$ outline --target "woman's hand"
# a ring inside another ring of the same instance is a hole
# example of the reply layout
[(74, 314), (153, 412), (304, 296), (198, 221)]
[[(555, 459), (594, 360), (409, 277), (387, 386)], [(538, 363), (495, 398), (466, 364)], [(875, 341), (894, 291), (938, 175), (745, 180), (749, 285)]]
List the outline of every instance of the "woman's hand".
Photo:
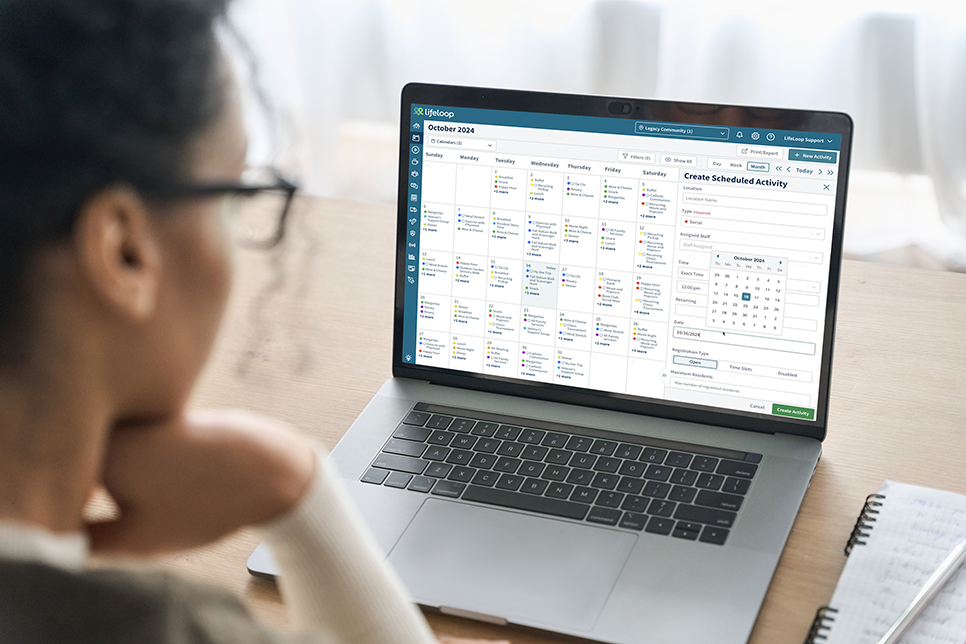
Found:
[(311, 445), (282, 423), (240, 411), (190, 411), (168, 421), (149, 425), (133, 425), (116, 428), (112, 434), (105, 459), (103, 483), (121, 510), (116, 520), (88, 525), (93, 551), (145, 555), (203, 545), (245, 526), (272, 520), (296, 505), (307, 490), (314, 476), (316, 457)]

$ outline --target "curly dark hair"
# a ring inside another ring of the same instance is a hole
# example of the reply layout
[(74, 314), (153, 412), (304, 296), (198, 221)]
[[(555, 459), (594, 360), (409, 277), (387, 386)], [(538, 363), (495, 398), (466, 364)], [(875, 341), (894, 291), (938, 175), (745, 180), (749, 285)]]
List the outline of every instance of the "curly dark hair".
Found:
[(224, 88), (219, 79), (219, 46), (213, 30), (217, 20), (224, 17), (228, 0), (0, 0), (0, 311), (0, 364), (7, 364), (19, 355), (25, 337), (30, 300), (25, 284), (29, 263), (38, 248), (69, 236), (79, 207), (94, 192), (109, 185), (126, 184), (140, 189), (184, 176), (190, 141), (218, 118), (223, 106)]

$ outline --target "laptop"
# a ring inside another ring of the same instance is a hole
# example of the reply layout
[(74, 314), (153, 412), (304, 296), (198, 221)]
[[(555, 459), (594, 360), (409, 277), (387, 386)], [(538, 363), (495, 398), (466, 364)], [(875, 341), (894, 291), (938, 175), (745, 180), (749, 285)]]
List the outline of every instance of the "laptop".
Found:
[[(747, 640), (820, 455), (826, 423), (852, 125), (846, 114), (421, 84), (409, 84), (402, 90), (392, 375), (330, 454), (350, 494), (412, 596), (425, 609), (500, 624), (513, 624), (604, 642), (737, 643)], [(251, 573), (270, 577), (278, 571), (264, 543), (247, 562)]]

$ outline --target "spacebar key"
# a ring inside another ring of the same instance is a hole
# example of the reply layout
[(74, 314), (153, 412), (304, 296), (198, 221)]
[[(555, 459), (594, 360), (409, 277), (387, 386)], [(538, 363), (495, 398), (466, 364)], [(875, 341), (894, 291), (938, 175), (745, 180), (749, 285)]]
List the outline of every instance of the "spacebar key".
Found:
[(505, 507), (582, 520), (585, 516), (589, 506), (578, 503), (514, 493), (492, 488), (469, 485), (463, 494), (461, 499)]

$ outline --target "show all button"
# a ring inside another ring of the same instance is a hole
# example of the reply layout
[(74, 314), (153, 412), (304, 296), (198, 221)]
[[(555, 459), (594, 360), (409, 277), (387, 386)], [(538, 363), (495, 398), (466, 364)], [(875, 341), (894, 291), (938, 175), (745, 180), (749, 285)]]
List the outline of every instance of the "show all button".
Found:
[(831, 151), (808, 150), (800, 149), (790, 149), (788, 153), (788, 161), (798, 161), (818, 163), (837, 163), (837, 152)]
[(772, 414), (775, 415), (797, 418), (805, 420), (814, 420), (815, 416), (815, 410), (811, 408), (806, 408), (780, 404), (772, 404)]

